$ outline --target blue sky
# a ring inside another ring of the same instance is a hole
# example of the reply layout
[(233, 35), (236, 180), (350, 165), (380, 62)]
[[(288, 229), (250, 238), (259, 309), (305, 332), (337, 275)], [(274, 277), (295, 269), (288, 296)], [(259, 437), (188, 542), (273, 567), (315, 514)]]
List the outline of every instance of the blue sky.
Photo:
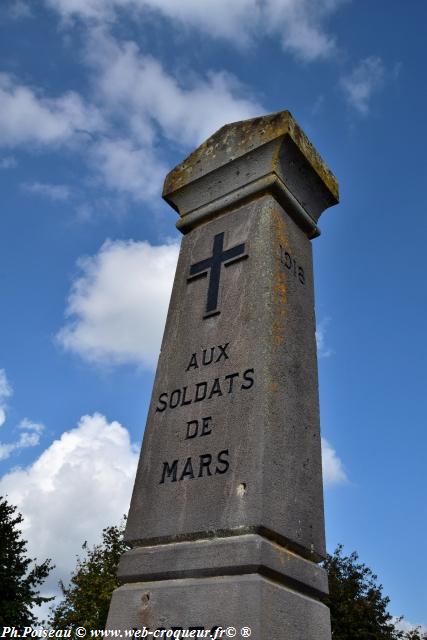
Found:
[(3, 310), (0, 337), (0, 490), (22, 509), (31, 552), (40, 558), (52, 557), (57, 567), (46, 587), (52, 593), (59, 577), (67, 579), (82, 541), (95, 542), (103, 526), (114, 523), (127, 511), (178, 250), (176, 215), (159, 197), (165, 173), (224, 123), (289, 108), (337, 177), (341, 188), (341, 205), (325, 212), (320, 221), (322, 234), (314, 243), (322, 431), (324, 439), (326, 520), (329, 551), (340, 541), (348, 552), (354, 550), (377, 573), (391, 599), (390, 612), (427, 626), (426, 558), (423, 549), (426, 525), (426, 376), (425, 317), (426, 140), (425, 44), (426, 4), (359, 0), (149, 0), (2, 0), (0, 15), (0, 181), (1, 194), (0, 277)]

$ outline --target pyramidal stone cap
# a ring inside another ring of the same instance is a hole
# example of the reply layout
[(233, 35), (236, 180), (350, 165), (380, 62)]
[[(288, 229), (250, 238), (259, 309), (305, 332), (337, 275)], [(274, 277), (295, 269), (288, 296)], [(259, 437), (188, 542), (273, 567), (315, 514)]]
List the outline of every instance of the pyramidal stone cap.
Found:
[(176, 226), (184, 233), (228, 210), (240, 205), (242, 201), (247, 201), (265, 194), (271, 194), (311, 239), (320, 233), (316, 224), (324, 209), (339, 203), (339, 193), (337, 180), (294, 119), (289, 110), (271, 114), (223, 126), (168, 174), (164, 182), (163, 197), (181, 216)]

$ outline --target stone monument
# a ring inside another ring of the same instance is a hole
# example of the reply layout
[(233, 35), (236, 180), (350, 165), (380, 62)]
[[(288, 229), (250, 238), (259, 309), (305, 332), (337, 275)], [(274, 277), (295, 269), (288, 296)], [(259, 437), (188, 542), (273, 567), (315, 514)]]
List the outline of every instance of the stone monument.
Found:
[(288, 111), (223, 126), (166, 177), (163, 197), (181, 215), (176, 227), (184, 233), (126, 530), (126, 538), (133, 548), (122, 557), (118, 573), (123, 585), (113, 593), (107, 629), (137, 629), (136, 636), (152, 632), (165, 637), (192, 637), (210, 632), (213, 637), (252, 637), (258, 640), (331, 640), (329, 611), (322, 601), (327, 591), (327, 575), (318, 564), (325, 554), (323, 503), (311, 238), (319, 235), (317, 223), (322, 210), (338, 202), (338, 183)]

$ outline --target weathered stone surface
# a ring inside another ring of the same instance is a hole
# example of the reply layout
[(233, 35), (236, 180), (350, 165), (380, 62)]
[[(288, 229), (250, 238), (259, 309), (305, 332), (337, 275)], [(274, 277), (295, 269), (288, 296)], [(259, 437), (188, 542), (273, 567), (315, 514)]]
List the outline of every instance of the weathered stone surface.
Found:
[(109, 628), (215, 626), (252, 627), (252, 637), (297, 640), (330, 640), (329, 613), (321, 601), (327, 591), (326, 576), (317, 563), (325, 554), (311, 238), (318, 234), (317, 221), (321, 211), (338, 201), (337, 182), (287, 111), (222, 128), (167, 177), (163, 196), (179, 211), (183, 238), (125, 536), (134, 547), (121, 561), (119, 575), (127, 584), (114, 592), (109, 618)]
[[(324, 555), (324, 536), (314, 311), (311, 244), (305, 235), (270, 196), (265, 196), (225, 215), (218, 217), (184, 237), (171, 302), (127, 527), (127, 539), (134, 543), (151, 543), (252, 531), (260, 532), (316, 560)], [(187, 282), (191, 265), (212, 255), (214, 237), (224, 232), (224, 249), (244, 243), (247, 258), (221, 269), (217, 314), (205, 318), (209, 277)], [(209, 434), (186, 438), (188, 428), (193, 435), (196, 425), (187, 423), (198, 421), (200, 435), (203, 418), (208, 419)], [(211, 466), (199, 466), (209, 459), (200, 456), (212, 456)]]
[(169, 173), (165, 181), (163, 196), (184, 218), (177, 225), (183, 231), (193, 228), (193, 218), (198, 222), (200, 215), (194, 215), (201, 210), (206, 215), (211, 215), (213, 210), (229, 207), (236, 200), (262, 192), (274, 193), (289, 214), (304, 220), (310, 237), (318, 236), (317, 220), (324, 209), (338, 202), (338, 183), (333, 175), (288, 111), (284, 111), (245, 121), (226, 125), (205, 142), (177, 167)]
[(331, 196), (338, 200), (338, 184), (336, 179), (292, 116), (287, 110), (247, 120), (225, 125), (201, 145), (185, 160), (168, 174), (165, 181), (163, 194), (166, 199), (183, 187), (201, 178), (215, 170), (271, 142), (277, 142), (281, 144), (286, 135), (290, 138), (325, 185), (331, 191)]
[(124, 554), (119, 565), (118, 577), (124, 582), (146, 582), (190, 577), (207, 577), (233, 575), (243, 575), (257, 573), (284, 585), (316, 598), (323, 598), (328, 592), (326, 572), (322, 567), (291, 552), (276, 543), (254, 534), (247, 534), (222, 538), (214, 538), (152, 546), (137, 547)]
[(321, 603), (256, 574), (249, 575), (198, 579), (182, 579), (159, 582), (136, 583), (119, 588), (113, 595), (107, 628), (124, 630), (146, 628), (150, 630), (180, 628), (189, 629), (197, 627), (211, 630), (218, 626), (225, 630), (232, 627), (236, 630), (236, 638), (242, 638), (241, 629), (251, 628), (251, 637), (260, 640), (282, 639), (291, 640), (317, 640), (331, 637), (328, 608)]

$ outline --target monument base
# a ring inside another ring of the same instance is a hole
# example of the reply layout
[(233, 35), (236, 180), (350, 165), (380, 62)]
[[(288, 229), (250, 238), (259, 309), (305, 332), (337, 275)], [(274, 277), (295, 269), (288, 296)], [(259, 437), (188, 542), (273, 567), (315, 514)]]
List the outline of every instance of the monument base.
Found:
[(124, 637), (131, 637), (133, 630), (138, 630), (135, 637), (163, 637), (158, 633), (154, 636), (153, 632), (159, 629), (170, 631), (179, 629), (211, 631), (211, 635), (198, 636), (208, 638), (231, 638), (235, 628), (236, 638), (249, 637), (247, 629), (255, 640), (331, 640), (329, 609), (321, 602), (327, 592), (327, 575), (322, 567), (257, 534), (250, 533), (243, 535), (138, 547), (124, 554), (120, 563), (118, 575), (126, 584), (114, 591), (106, 628), (120, 630)]
[[(142, 638), (143, 629), (153, 632), (158, 629), (173, 630), (211, 630), (210, 638), (251, 637), (255, 640), (330, 640), (331, 635), (329, 610), (323, 603), (278, 584), (257, 574), (248, 575), (176, 580), (128, 584), (114, 591), (106, 629), (120, 629), (124, 635), (126, 630), (140, 630)], [(152, 632), (147, 638), (155, 637)]]

